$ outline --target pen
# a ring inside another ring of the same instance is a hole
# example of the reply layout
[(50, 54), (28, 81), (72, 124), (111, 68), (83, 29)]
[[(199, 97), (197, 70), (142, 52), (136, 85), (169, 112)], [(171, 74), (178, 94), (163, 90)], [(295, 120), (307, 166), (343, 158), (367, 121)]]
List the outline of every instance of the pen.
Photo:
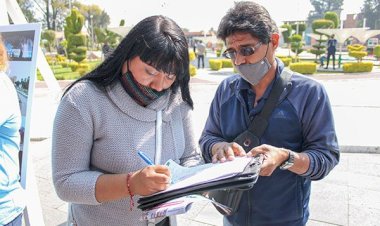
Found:
[(154, 165), (153, 161), (146, 155), (141, 151), (138, 151), (138, 155), (149, 165)]

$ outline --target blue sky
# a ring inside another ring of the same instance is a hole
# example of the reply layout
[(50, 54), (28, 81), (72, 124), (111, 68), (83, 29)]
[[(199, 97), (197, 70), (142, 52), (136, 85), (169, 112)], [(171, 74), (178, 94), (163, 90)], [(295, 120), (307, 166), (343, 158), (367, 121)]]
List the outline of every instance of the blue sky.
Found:
[[(216, 30), (220, 20), (226, 12), (233, 4), (234, 0), (145, 0), (122, 1), (118, 0), (80, 0), (86, 4), (94, 4), (98, 5), (106, 11), (111, 17), (111, 26), (118, 26), (121, 19), (125, 19), (126, 25), (131, 26), (135, 24), (147, 16), (161, 14), (169, 17), (175, 20), (181, 27), (189, 29), (191, 31), (208, 30), (212, 27)], [(267, 8), (273, 18), (277, 23), (277, 25), (281, 25), (282, 21), (291, 20), (305, 20), (312, 7), (309, 0), (255, 0)], [(344, 0), (343, 10), (342, 14), (345, 19), (345, 14), (354, 13), (359, 13), (364, 0)]]

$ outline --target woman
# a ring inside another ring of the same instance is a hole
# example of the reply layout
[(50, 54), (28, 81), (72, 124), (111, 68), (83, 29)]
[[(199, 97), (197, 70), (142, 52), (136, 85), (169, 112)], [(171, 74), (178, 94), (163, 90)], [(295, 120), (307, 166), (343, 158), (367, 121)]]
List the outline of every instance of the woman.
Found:
[[(185, 166), (192, 166), (200, 163), (202, 158), (193, 134), (191, 115), (193, 104), (189, 91), (189, 62), (187, 41), (180, 27), (172, 20), (163, 16), (152, 16), (141, 21), (134, 27), (105, 61), (90, 73), (74, 82), (65, 92), (57, 111), (54, 125), (52, 151), (53, 178), (56, 191), (60, 198), (71, 203), (68, 224), (81, 225), (147, 225), (148, 221), (139, 221), (143, 212), (132, 206), (139, 195), (148, 195), (166, 189), (170, 180), (170, 173), (167, 167), (163, 165), (169, 158)], [(148, 166), (138, 155), (137, 151), (142, 151), (154, 161), (155, 165)]]
[(0, 104), (1, 108), (0, 113), (0, 225), (22, 226), (22, 214), (25, 207), (25, 200), (24, 191), (20, 184), (19, 167), (19, 163), (20, 137), (19, 130), (21, 126), (21, 116), (19, 103), (17, 93), (13, 83), (5, 73), (7, 66), (7, 54), (6, 49), (0, 38)]

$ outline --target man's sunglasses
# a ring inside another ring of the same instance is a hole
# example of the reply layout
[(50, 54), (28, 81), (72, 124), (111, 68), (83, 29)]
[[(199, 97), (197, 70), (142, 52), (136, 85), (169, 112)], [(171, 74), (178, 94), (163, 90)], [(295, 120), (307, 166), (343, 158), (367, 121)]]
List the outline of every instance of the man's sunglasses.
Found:
[(236, 58), (236, 54), (240, 54), (242, 56), (250, 56), (255, 53), (258, 48), (262, 45), (262, 42), (258, 42), (255, 46), (245, 46), (241, 47), (238, 51), (232, 50), (228, 50), (228, 49), (221, 55), (224, 57), (229, 59), (233, 59)]

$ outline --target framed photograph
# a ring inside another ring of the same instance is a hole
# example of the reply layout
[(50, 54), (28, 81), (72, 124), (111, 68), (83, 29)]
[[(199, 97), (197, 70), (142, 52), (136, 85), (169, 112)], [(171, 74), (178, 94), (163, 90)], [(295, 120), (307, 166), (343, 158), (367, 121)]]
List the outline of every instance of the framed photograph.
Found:
[(0, 26), (0, 36), (7, 50), (8, 60), (9, 58), (8, 67), (6, 74), (10, 77), (16, 88), (18, 96), (22, 118), (22, 124), (20, 129), (21, 141), (20, 148), (22, 152), (21, 173), (21, 183), (25, 189), (26, 178), (26, 174), (28, 159), (28, 147), (29, 147), (31, 111), (32, 107), (33, 93), (35, 85), (37, 62), (37, 56), (41, 30), (41, 25), (37, 23), (32, 23), (28, 24), (23, 24)]

